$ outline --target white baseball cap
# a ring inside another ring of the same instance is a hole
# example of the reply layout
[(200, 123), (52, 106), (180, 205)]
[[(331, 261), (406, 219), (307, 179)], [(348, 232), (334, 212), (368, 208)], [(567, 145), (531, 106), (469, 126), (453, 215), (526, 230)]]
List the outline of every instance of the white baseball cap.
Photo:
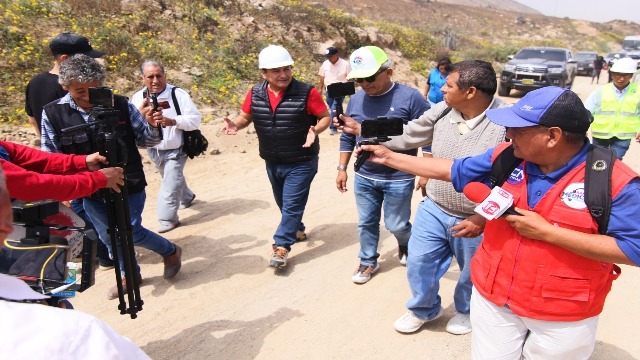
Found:
[(366, 46), (358, 49), (353, 52), (350, 57), (350, 62), (351, 70), (347, 76), (347, 79), (360, 78), (365, 78), (374, 75), (384, 63), (388, 61), (388, 57), (383, 50), (375, 46)]

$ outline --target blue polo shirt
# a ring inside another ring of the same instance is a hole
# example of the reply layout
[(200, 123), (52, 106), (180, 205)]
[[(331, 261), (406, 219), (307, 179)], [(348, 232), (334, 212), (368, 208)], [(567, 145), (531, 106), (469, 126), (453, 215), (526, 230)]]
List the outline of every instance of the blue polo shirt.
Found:
[[(607, 235), (614, 237), (618, 245), (628, 258), (636, 264), (640, 266), (640, 227), (636, 226), (638, 215), (640, 211), (640, 179), (635, 178), (613, 199)], [(549, 174), (544, 174), (536, 164), (530, 162), (526, 162), (528, 205), (530, 209), (534, 207), (544, 194), (556, 183), (571, 170), (586, 160), (589, 142), (585, 142), (584, 146), (577, 155), (561, 168)], [(467, 183), (477, 181), (489, 185), (489, 180), (491, 169), (491, 160), (494, 149), (490, 149), (484, 153), (473, 157), (455, 159), (451, 169), (452, 183), (456, 191), (461, 192)], [(522, 171), (522, 164), (518, 167)]]

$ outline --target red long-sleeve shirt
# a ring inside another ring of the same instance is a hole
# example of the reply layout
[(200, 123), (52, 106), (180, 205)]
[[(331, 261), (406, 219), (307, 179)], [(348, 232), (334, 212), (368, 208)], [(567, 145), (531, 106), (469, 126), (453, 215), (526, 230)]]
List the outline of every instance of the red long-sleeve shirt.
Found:
[(107, 184), (107, 177), (100, 171), (88, 172), (85, 155), (71, 155), (52, 153), (48, 153), (25, 146), (0, 140), (0, 146), (5, 149), (9, 156), (10, 162), (0, 158), (0, 163), (5, 174), (8, 192), (11, 198), (27, 201), (50, 199), (65, 201), (90, 195)]

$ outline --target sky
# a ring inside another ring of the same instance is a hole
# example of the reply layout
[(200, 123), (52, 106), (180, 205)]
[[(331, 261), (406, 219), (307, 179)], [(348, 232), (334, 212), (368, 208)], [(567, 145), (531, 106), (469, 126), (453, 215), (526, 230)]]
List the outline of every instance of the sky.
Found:
[(606, 22), (616, 19), (632, 21), (640, 24), (640, 0), (536, 0), (514, 0), (541, 12), (545, 15), (559, 17), (568, 17), (574, 19), (580, 19), (598, 22)]

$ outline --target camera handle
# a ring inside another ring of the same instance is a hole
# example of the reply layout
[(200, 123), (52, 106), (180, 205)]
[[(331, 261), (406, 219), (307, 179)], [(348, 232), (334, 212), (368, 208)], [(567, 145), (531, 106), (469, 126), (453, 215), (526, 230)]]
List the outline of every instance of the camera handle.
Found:
[[(159, 105), (156, 93), (150, 93), (150, 97), (152, 102), (153, 110), (155, 111), (159, 111)], [(162, 142), (163, 139), (163, 131), (158, 124), (157, 126), (156, 124), (156, 128), (158, 128), (159, 132), (159, 137)]]
[(335, 116), (338, 120), (338, 124), (341, 126), (343, 126), (345, 125), (344, 121), (340, 119), (340, 114), (341, 116), (344, 112), (343, 107), (341, 100), (339, 103), (337, 100), (333, 100), (337, 102), (335, 106), (335, 112), (336, 112)]
[[(354, 163), (354, 171), (357, 172), (366, 161), (369, 157), (371, 153), (368, 151), (366, 151), (362, 150), (356, 159)], [(379, 141), (377, 140), (363, 140), (358, 143), (359, 147), (363, 145), (379, 145)]]

